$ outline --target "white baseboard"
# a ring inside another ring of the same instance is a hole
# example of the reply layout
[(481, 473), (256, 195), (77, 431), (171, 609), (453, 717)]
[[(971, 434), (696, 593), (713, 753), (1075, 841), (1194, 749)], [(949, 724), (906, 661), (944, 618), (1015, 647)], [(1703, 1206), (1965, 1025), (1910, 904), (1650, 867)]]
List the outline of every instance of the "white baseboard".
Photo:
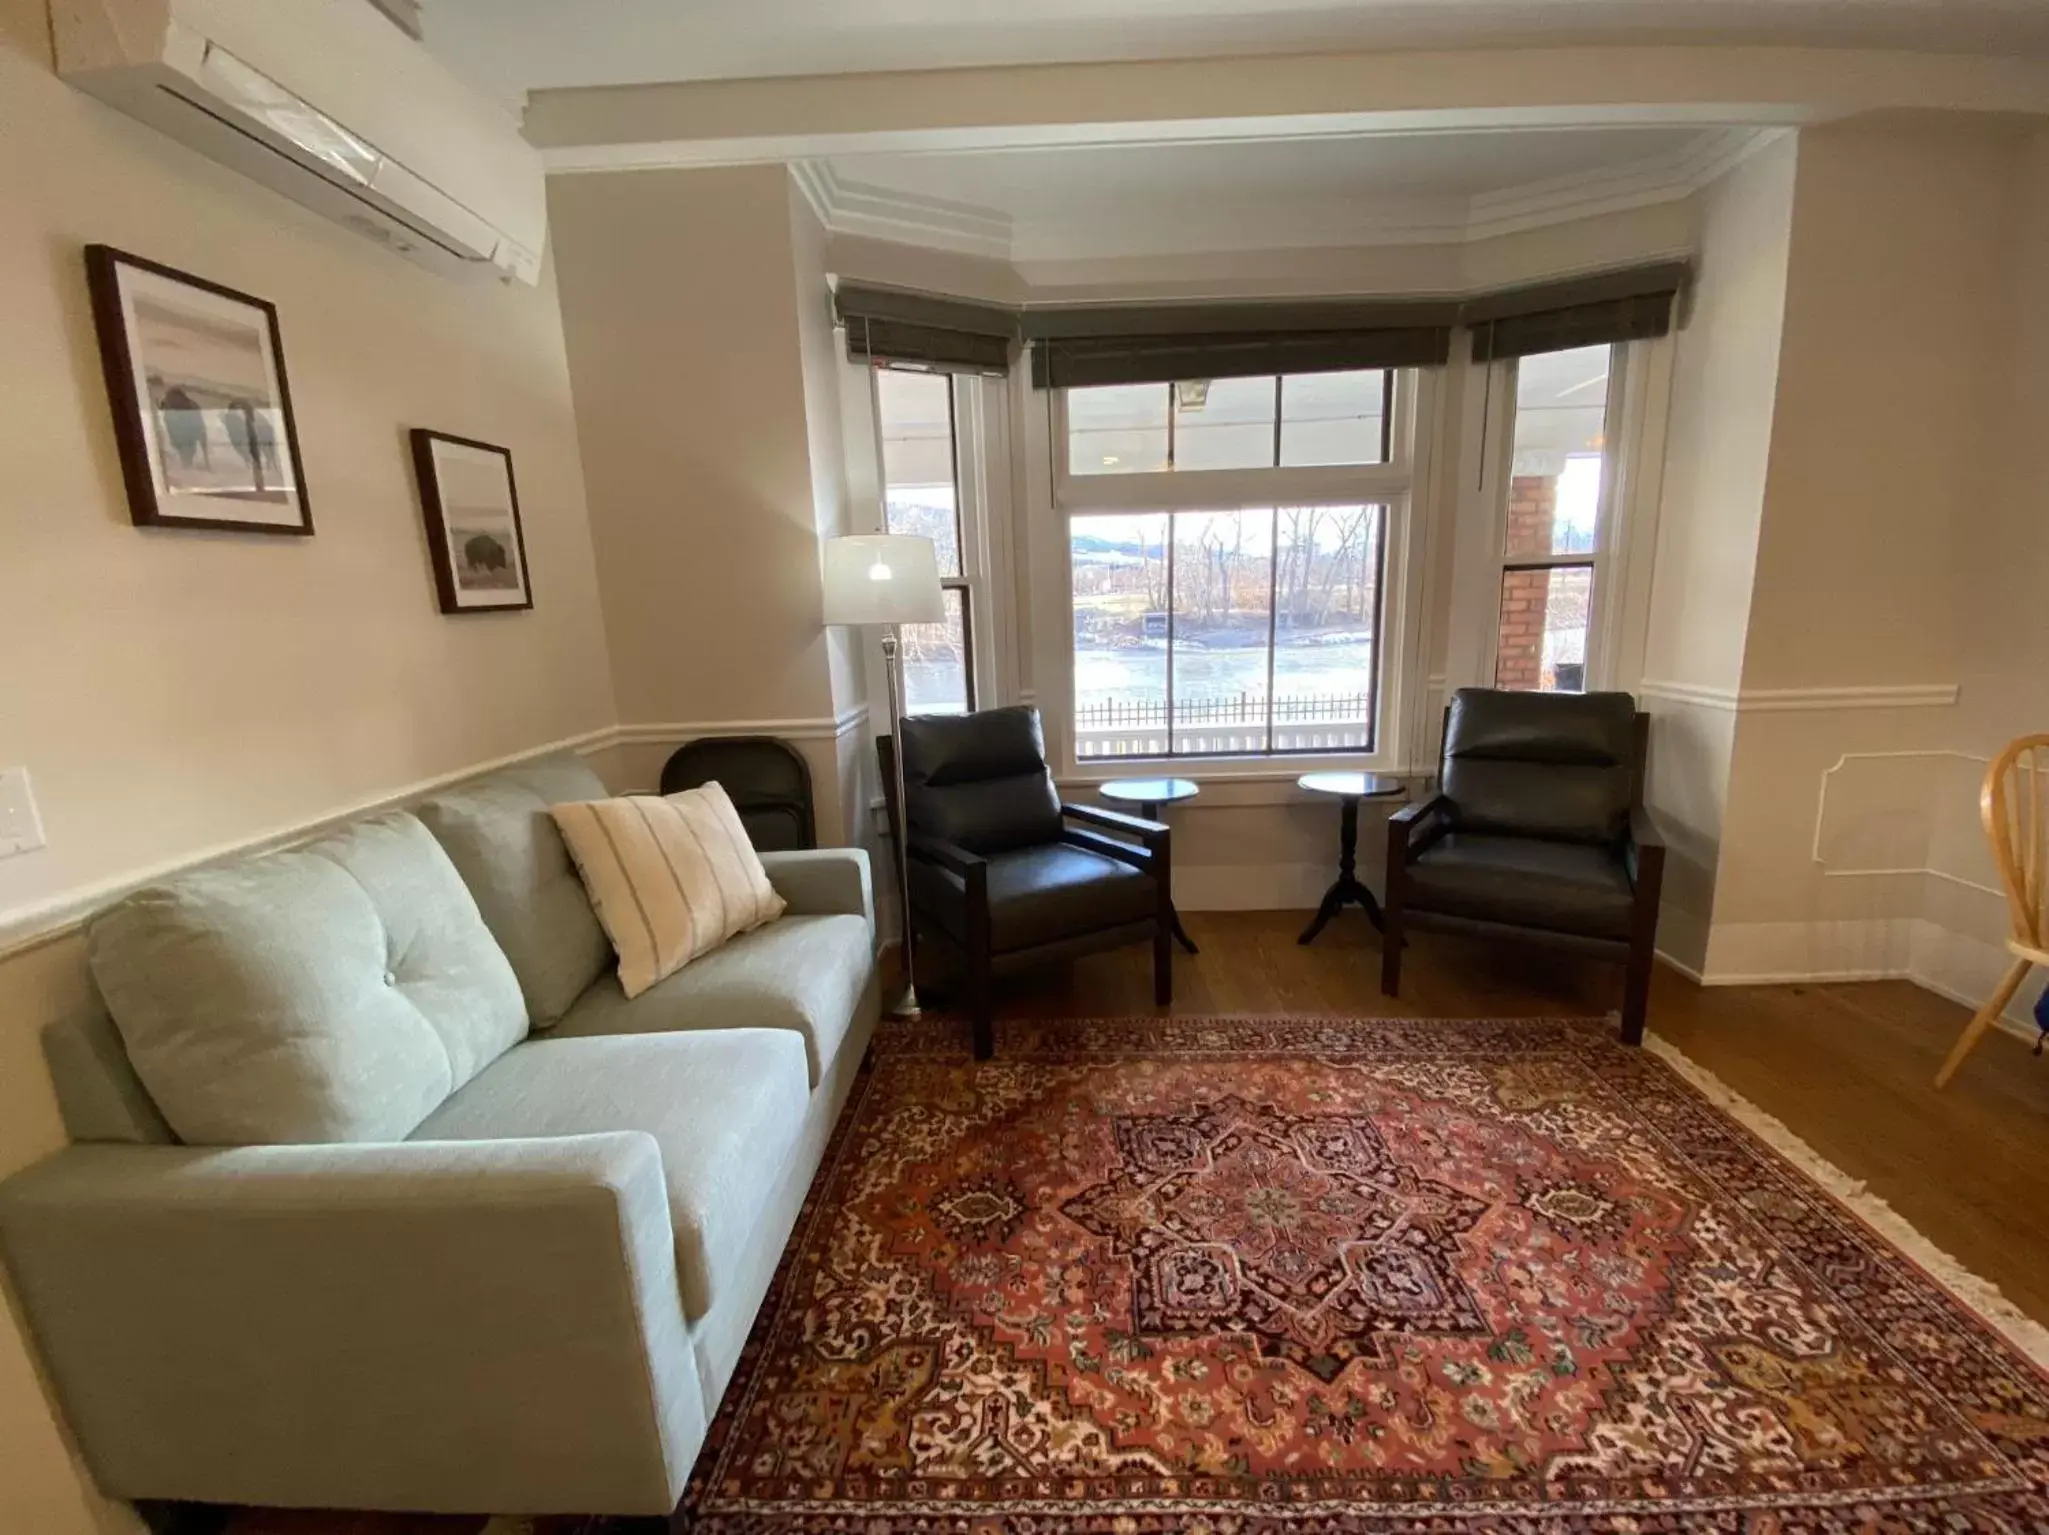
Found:
[(1907, 977), (1910, 972), (1913, 919), (1892, 918), (1805, 923), (1714, 924), (1709, 931), (1705, 962), (1701, 967), (1704, 985), (1745, 985), (1867, 980)]
[[(2001, 944), (1945, 928), (1924, 918), (1878, 918), (1816, 923), (1725, 924), (1710, 929), (1709, 961), (1693, 979), (1706, 986), (1765, 985), (1904, 979), (1966, 1007), (1976, 1009), (1990, 995), (2012, 959)], [(2024, 986), (1999, 1020), (2000, 1028), (2032, 1043), (2038, 1035), (2032, 1016), (2033, 1000), (2044, 984), (2039, 979)]]

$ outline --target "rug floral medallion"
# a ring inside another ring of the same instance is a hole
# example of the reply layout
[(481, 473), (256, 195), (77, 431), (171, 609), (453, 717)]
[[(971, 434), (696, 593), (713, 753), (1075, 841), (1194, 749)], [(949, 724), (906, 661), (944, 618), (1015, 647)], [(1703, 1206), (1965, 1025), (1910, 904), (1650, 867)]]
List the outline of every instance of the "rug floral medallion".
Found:
[(1313, 1532), (1772, 1532), (2049, 1531), (2049, 1378), (1910, 1261), (1651, 1054), (1616, 1045), (1595, 1022), (1114, 1021), (1006, 1025), (996, 1061), (972, 1062), (952, 1025), (934, 1022), (883, 1029), (686, 1494), (677, 1527), (715, 1535), (922, 1531), (985, 1535)]

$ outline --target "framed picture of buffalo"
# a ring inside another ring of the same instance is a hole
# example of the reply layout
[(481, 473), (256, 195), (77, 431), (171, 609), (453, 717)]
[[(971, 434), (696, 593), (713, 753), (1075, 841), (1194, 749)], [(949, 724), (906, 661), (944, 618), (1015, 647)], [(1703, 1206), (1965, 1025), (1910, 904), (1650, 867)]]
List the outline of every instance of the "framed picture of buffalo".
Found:
[(532, 608), (533, 602), (511, 455), (502, 447), (423, 429), (412, 430), (411, 441), (441, 612), (448, 614)]
[(264, 300), (107, 246), (90, 244), (85, 251), (89, 291), (131, 517), (137, 525), (223, 530), (305, 536), (313, 530), (276, 309)]

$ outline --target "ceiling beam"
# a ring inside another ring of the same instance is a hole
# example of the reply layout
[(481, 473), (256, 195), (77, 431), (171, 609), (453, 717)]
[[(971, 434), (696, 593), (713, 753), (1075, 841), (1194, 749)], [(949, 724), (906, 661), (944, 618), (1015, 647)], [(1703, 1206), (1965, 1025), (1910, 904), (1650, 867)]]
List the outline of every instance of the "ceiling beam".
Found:
[(1600, 125), (1788, 126), (1877, 110), (1933, 110), (2049, 117), (2049, 60), (1868, 50), (1752, 47), (1629, 47), (1482, 50), (1031, 66), (544, 90), (529, 97), (526, 131), (555, 172), (748, 163), (864, 153), (944, 151), (1094, 143), (1135, 143)]

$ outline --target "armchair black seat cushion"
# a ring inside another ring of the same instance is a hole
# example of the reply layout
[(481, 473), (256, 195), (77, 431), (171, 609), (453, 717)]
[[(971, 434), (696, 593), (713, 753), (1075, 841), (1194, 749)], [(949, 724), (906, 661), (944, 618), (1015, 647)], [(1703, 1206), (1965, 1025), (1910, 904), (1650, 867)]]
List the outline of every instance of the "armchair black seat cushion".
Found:
[(1061, 804), (1046, 760), (1042, 727), (1036, 709), (1015, 706), (962, 716), (914, 716), (901, 722), (904, 805), (897, 819), (906, 826), (908, 902), (919, 959), (948, 961), (954, 975), (965, 979), (977, 1053), (986, 1057), (994, 1048), (989, 983), (996, 974), (1132, 942), (1153, 942), (1156, 998), (1163, 1006), (1171, 997), (1170, 839), (1165, 826), (1090, 806)]
[(1626, 962), (1623, 1037), (1636, 1043), (1643, 1033), (1662, 875), (1663, 846), (1641, 805), (1649, 722), (1626, 693), (1555, 694), (1461, 688), (1446, 714), (1439, 793), (1390, 818), (1382, 990), (1398, 995), (1404, 929), (1430, 928), (1569, 948)]
[(1489, 922), (1627, 941), (1634, 911), (1634, 891), (1621, 864), (1602, 846), (1452, 832), (1422, 851), (1409, 865), (1408, 895), (1410, 907)]
[[(991, 951), (997, 956), (1129, 925), (1141, 927), (1151, 921), (1157, 898), (1153, 877), (1117, 859), (1060, 841), (998, 853), (986, 858)], [(912, 862), (913, 903), (923, 908), (948, 935), (964, 945), (968, 940), (965, 902), (954, 899), (954, 889), (944, 872), (930, 863)]]

